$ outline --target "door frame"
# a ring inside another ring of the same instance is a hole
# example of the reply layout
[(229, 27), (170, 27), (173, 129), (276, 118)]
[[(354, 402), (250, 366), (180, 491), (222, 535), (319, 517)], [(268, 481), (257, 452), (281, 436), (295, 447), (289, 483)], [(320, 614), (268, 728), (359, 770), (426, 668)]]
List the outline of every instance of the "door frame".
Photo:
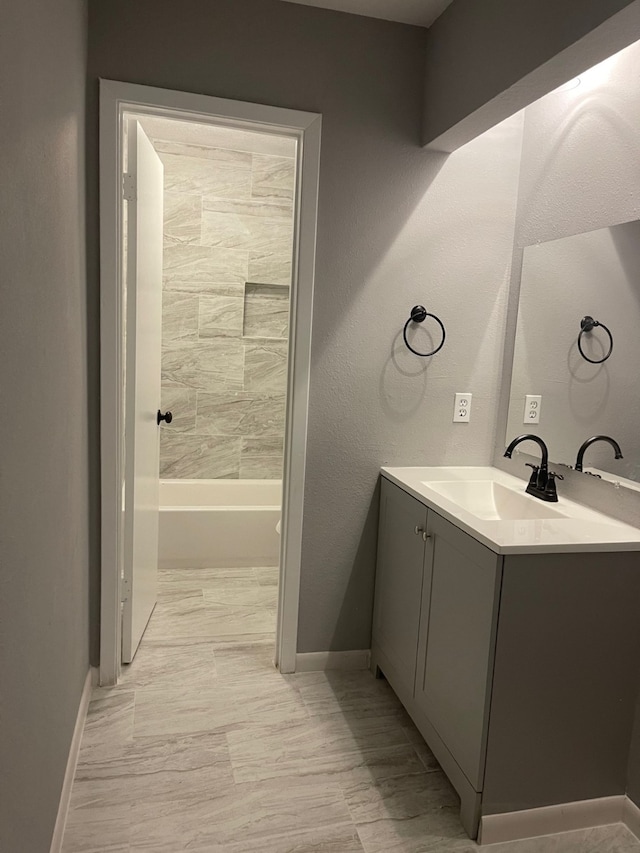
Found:
[(321, 118), (318, 114), (101, 79), (100, 86), (99, 165), (100, 179), (100, 320), (101, 534), (100, 685), (116, 684), (119, 675), (121, 656), (121, 583), (123, 548), (122, 497), (123, 475), (123, 390), (124, 386), (122, 292), (123, 270), (122, 234), (123, 214), (123, 167), (122, 134), (124, 113), (188, 120), (291, 137), (298, 141), (288, 364), (279, 588), (275, 662), (282, 672), (294, 672), (297, 643), (310, 367), (320, 151)]

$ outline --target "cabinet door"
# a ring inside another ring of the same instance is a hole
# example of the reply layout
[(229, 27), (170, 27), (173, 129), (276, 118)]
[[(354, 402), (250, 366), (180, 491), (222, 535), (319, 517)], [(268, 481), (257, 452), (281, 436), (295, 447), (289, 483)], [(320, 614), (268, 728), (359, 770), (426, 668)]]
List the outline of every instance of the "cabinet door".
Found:
[(430, 604), (428, 612), (423, 608), (416, 688), (416, 701), (438, 733), (465, 775), (476, 790), (481, 790), (482, 785), (500, 584), (502, 559), (472, 538), (436, 514), (430, 511), (428, 526), (428, 551), (425, 563), (431, 558), (431, 575)]
[(421, 532), (426, 529), (427, 510), (421, 503), (387, 480), (382, 478), (373, 632), (374, 642), (386, 656), (412, 694), (415, 676), (425, 544)]

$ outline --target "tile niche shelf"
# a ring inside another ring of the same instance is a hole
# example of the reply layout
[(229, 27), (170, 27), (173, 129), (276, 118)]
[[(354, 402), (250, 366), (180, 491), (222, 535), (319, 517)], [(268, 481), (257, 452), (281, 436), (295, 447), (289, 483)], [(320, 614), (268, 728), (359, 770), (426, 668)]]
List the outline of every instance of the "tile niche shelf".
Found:
[(280, 340), (287, 341), (289, 328), (289, 286), (280, 284), (265, 284), (257, 282), (246, 282), (244, 293), (243, 338), (254, 338)]

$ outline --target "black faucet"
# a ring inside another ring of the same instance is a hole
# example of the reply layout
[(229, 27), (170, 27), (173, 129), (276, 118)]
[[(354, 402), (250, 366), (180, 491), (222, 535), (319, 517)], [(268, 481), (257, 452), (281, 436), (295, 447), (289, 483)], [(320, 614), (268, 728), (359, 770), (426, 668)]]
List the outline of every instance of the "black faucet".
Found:
[(561, 476), (548, 471), (548, 449), (545, 443), (539, 436), (532, 434), (523, 434), (512, 440), (505, 451), (504, 456), (510, 459), (516, 446), (525, 440), (531, 440), (537, 443), (541, 449), (541, 465), (537, 466), (530, 463), (525, 463), (533, 470), (525, 492), (545, 501), (554, 502), (558, 500), (555, 482), (556, 479), (565, 479)]
[(614, 450), (615, 454), (615, 459), (622, 459), (623, 455), (620, 447), (616, 440), (607, 435), (595, 435), (584, 442), (581, 446), (578, 452), (575, 466), (575, 470), (581, 472), (583, 471), (583, 460), (584, 454), (588, 447), (594, 443), (600, 441), (604, 441), (610, 444)]

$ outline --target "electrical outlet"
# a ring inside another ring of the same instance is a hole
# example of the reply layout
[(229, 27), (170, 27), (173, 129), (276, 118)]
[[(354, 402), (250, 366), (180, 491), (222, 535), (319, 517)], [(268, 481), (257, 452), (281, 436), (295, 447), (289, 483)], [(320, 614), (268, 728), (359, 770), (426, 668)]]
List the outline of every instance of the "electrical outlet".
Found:
[(455, 394), (455, 399), (453, 417), (453, 422), (469, 422), (470, 418), (472, 398), (472, 394), (465, 392), (459, 392)]
[(541, 414), (541, 395), (525, 395), (525, 402), (523, 422), (525, 424), (539, 423)]

